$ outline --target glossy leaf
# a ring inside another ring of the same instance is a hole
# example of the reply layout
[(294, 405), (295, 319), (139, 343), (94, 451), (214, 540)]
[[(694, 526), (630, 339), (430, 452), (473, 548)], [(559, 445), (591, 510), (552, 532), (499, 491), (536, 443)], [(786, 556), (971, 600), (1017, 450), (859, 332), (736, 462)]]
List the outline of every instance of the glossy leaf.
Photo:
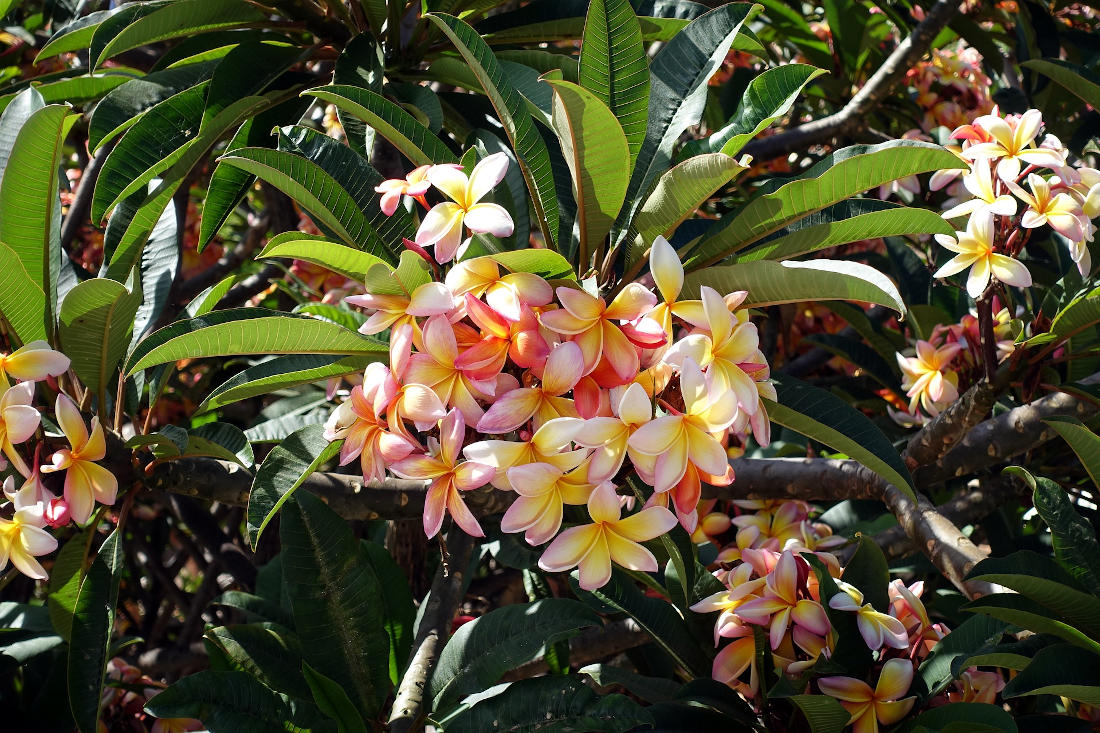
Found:
[(57, 555), (50, 573), (47, 601), (48, 612), (53, 627), (61, 637), (67, 641), (71, 639), (72, 624), (81, 583), (84, 577), (84, 549), (86, 537), (85, 532), (79, 532), (67, 540)]
[(292, 354), (301, 353), (361, 355), (384, 351), (385, 345), (334, 324), (305, 316), (297, 316), (259, 308), (241, 308), (211, 313), (205, 316), (177, 322), (158, 330), (141, 341), (127, 360), (126, 375), (145, 368), (186, 358), (251, 354)]
[(323, 236), (306, 234), (299, 232), (287, 232), (271, 238), (256, 258), (287, 258), (307, 261), (343, 275), (353, 280), (362, 282), (370, 268), (376, 265), (390, 266), (385, 260), (363, 251), (334, 242)]
[(210, 422), (201, 425), (189, 431), (188, 440), (183, 454), (189, 456), (206, 456), (237, 463), (246, 469), (251, 468), (254, 462), (254, 454), (252, 448), (243, 432), (237, 426), (221, 422)]
[(34, 60), (36, 64), (64, 53), (87, 48), (90, 41), (100, 24), (120, 10), (120, 7), (109, 10), (94, 11), (84, 16), (74, 19), (57, 29), (40, 51)]
[(559, 211), (547, 148), (520, 96), (503, 72), (501, 65), (478, 32), (459, 19), (443, 14), (427, 15), (448, 37), (474, 72), (495, 109), (515, 152), (531, 195), (531, 200), (547, 246), (553, 249), (558, 237)]
[(532, 249), (521, 249), (486, 256), (510, 271), (533, 273), (547, 280), (562, 279), (576, 280), (576, 276), (570, 263), (562, 255), (548, 250)]
[(1031, 59), (1019, 62), (1022, 67), (1033, 70), (1050, 78), (1089, 105), (1095, 108), (1100, 106), (1100, 81), (1094, 75), (1084, 68), (1060, 59)]
[(627, 141), (629, 152), (629, 162), (625, 174), (632, 169), (646, 134), (650, 80), (648, 60), (643, 43), (640, 23), (629, 0), (594, 0), (590, 3), (582, 37), (579, 70), (579, 85), (592, 93), (606, 105), (618, 120)]
[(465, 696), (485, 689), (496, 683), (507, 671), (539, 657), (549, 645), (577, 634), (583, 628), (602, 625), (599, 616), (582, 603), (569, 599), (546, 598), (533, 603), (515, 604), (496, 609), (461, 626), (451, 637), (439, 658), (428, 687), (428, 694), (433, 698), (433, 708), (438, 712), (446, 711)]
[(67, 674), (69, 703), (75, 721), (81, 733), (96, 733), (105, 674), (121, 576), (123, 572), (123, 552), (119, 536), (116, 531), (107, 538), (80, 585), (73, 616)]
[(1052, 611), (1041, 604), (1021, 595), (1012, 593), (993, 593), (966, 604), (963, 609), (971, 612), (984, 614), (1036, 633), (1050, 634), (1074, 645), (1100, 655), (1100, 643), (1090, 638), (1074, 627), (1057, 619)]
[(97, 278), (80, 283), (69, 292), (60, 309), (59, 337), (62, 350), (72, 360), (72, 369), (94, 394), (103, 394), (113, 373), (125, 354), (133, 333), (135, 315), (142, 302), (142, 292), (135, 285), (131, 291), (123, 284), (107, 279)]
[(16, 139), (22, 127), (33, 114), (45, 106), (45, 102), (40, 93), (30, 86), (14, 97), (0, 115), (0, 180), (2, 180), (9, 158), (15, 146)]
[(954, 678), (953, 668), (959, 662), (964, 662), (984, 648), (994, 645), (1001, 639), (1008, 625), (1002, 621), (982, 615), (973, 615), (966, 618), (962, 623), (936, 644), (929, 656), (920, 666), (918, 673), (928, 691), (928, 696), (939, 694)]
[(776, 262), (764, 260), (712, 267), (689, 273), (685, 279), (682, 297), (689, 298), (698, 296), (700, 286), (707, 285), (722, 293), (744, 290), (750, 291), (744, 307), (751, 307), (796, 302), (831, 300), (849, 300), (876, 304), (891, 308), (901, 314), (905, 313), (905, 304), (893, 282), (877, 270), (861, 263), (846, 261), (818, 259), (804, 262)]
[(1100, 488), (1100, 436), (1098, 436), (1076, 418), (1061, 416), (1053, 416), (1043, 421), (1056, 431), (1069, 445), (1089, 475), (1094, 485)]

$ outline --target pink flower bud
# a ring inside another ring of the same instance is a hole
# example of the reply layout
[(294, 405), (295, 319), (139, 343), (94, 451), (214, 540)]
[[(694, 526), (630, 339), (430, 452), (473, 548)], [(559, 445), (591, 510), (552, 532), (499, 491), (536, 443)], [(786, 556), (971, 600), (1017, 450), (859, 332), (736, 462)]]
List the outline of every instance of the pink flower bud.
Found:
[(67, 525), (71, 519), (71, 514), (69, 506), (64, 498), (54, 498), (48, 502), (45, 513), (45, 518), (47, 523), (50, 527), (57, 528)]

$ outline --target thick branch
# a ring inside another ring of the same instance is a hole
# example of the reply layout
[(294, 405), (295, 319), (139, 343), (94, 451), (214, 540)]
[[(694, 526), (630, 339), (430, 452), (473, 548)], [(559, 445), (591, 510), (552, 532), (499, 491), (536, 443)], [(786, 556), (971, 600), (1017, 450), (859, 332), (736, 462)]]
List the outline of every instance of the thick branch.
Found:
[(743, 150), (759, 160), (766, 160), (810, 147), (865, 128), (868, 117), (905, 77), (906, 72), (924, 57), (934, 39), (950, 21), (958, 9), (960, 3), (949, 0), (940, 0), (928, 12), (926, 16), (890, 55), (874, 74), (840, 111), (832, 115), (809, 122), (776, 135), (756, 140), (748, 144)]

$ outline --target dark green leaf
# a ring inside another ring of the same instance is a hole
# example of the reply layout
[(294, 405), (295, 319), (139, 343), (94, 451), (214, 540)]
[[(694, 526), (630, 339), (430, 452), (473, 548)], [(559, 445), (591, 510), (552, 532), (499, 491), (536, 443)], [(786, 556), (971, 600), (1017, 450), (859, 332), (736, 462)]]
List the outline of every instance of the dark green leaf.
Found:
[(47, 605), (52, 626), (65, 641), (70, 641), (74, 614), (80, 587), (84, 574), (84, 555), (86, 535), (83, 531), (72, 536), (64, 545), (58, 554), (50, 571)]
[(1010, 593), (994, 593), (982, 597), (963, 606), (962, 610), (984, 614), (1038, 633), (1050, 634), (1096, 654), (1100, 654), (1100, 644), (1071, 626), (1058, 620), (1055, 613), (1043, 605), (1018, 594)]
[(865, 602), (871, 603), (875, 610), (884, 613), (889, 612), (890, 604), (888, 589), (890, 578), (887, 561), (882, 551), (872, 538), (866, 535), (860, 534), (857, 539), (858, 543), (856, 550), (844, 568), (844, 580), (863, 592)]
[(94, 394), (102, 394), (130, 344), (136, 313), (142, 301), (142, 292), (134, 286), (133, 292), (114, 280), (98, 278), (80, 283), (69, 292), (60, 309), (59, 336), (62, 350), (72, 361), (73, 370)]
[[(195, 411), (196, 415), (206, 413), (237, 401), (274, 392), (281, 389), (307, 384), (362, 371), (374, 357), (366, 356), (345, 357), (324, 355), (290, 354), (261, 362), (240, 372), (213, 389)], [(376, 359), (384, 359), (386, 354), (380, 353)]]
[(123, 570), (123, 557), (120, 539), (116, 531), (105, 540), (81, 584), (73, 615), (67, 677), (70, 709), (81, 733), (96, 733), (105, 674), (117, 601), (119, 584)]
[[(1095, 531), (1090, 523), (1076, 511), (1066, 492), (1059, 486), (1048, 479), (1037, 478), (1033, 493), (1033, 505), (1050, 529), (1055, 553), (1059, 561), (1077, 580), (1083, 587), (1093, 589), (1094, 594), (1100, 592), (1100, 548)], [(1100, 461), (1093, 466), (1100, 469)]]
[(1029, 695), (1048, 694), (1066, 697), (1093, 706), (1100, 706), (1100, 656), (1070, 644), (1057, 644), (1043, 649), (1036, 654), (1031, 663), (1005, 686), (1002, 695), (1007, 699)]
[(254, 623), (229, 626), (219, 626), (206, 630), (204, 639), (218, 647), (234, 669), (244, 672), (272, 689), (298, 699), (310, 699), (310, 688), (301, 671), (301, 649), (297, 639), (290, 631), (271, 623)]
[(322, 712), (337, 722), (339, 733), (366, 733), (368, 729), (343, 688), (333, 680), (315, 670), (307, 663), (303, 663), (302, 672), (311, 690), (315, 701)]
[(809, 724), (812, 733), (840, 733), (848, 724), (850, 715), (846, 709), (834, 698), (823, 695), (802, 694), (791, 696), (788, 700), (799, 708)]

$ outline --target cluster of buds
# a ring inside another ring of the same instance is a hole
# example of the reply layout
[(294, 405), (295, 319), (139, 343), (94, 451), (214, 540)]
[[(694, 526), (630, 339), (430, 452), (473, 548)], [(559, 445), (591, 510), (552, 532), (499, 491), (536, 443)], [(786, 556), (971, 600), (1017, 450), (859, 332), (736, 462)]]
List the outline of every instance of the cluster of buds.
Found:
[(935, 235), (940, 245), (957, 254), (936, 272), (935, 277), (947, 277), (968, 269), (967, 291), (975, 300), (983, 295), (993, 279), (1017, 287), (1030, 287), (1033, 278), (1025, 265), (1016, 258), (1034, 229), (1047, 225), (1066, 240), (1072, 258), (1084, 277), (1092, 270), (1088, 245), (1097, 229), (1091, 220), (1100, 216), (1100, 170), (1068, 164), (1069, 153), (1057, 138), (1048, 134), (1036, 145), (1042, 125), (1041, 112), (1032, 109), (1021, 115), (1000, 116), (995, 108), (992, 112), (954, 130), (951, 137), (962, 142), (957, 154), (970, 166), (962, 175), (959, 170), (941, 171), (933, 175), (930, 185), (934, 191), (947, 186), (961, 176), (962, 192), (956, 187), (943, 215), (948, 221), (968, 217), (965, 230), (957, 231), (955, 237)]
[[(505, 271), (493, 256), (461, 260), (442, 275), (440, 266), (461, 255), (464, 229), (502, 233), (507, 213), (499, 205), (478, 202), (503, 178), (508, 159), (498, 153), (479, 162), (469, 178), (455, 166), (434, 166), (383, 184), (391, 212), (405, 195), (421, 201), (428, 192), (425, 181), (455, 200), (429, 208), (413, 247), (424, 257), (429, 244), (437, 247), (430, 274), (413, 252), (405, 252), (392, 280), (394, 292), (369, 292), (346, 301), (371, 313), (360, 331), (373, 335), (389, 329), (390, 364), (373, 363), (325, 425), (329, 440), (342, 439), (341, 465), (359, 459), (365, 480), (382, 480), (388, 471), (402, 478), (430, 481), (423, 520), (429, 538), (439, 532), (447, 512), (467, 534), (484, 535), (462, 494), (487, 485), (515, 496), (501, 523), (502, 531), (523, 534), (532, 546), (549, 542), (540, 564), (551, 572), (578, 567), (581, 587), (592, 590), (608, 582), (613, 562), (634, 570), (656, 571), (656, 559), (641, 543), (656, 538), (680, 522), (689, 532), (696, 530), (702, 482), (727, 486), (734, 478), (725, 452), (731, 436), (742, 441), (749, 432), (762, 444), (769, 442), (769, 423), (761, 397), (775, 398), (756, 329), (741, 306), (745, 292), (722, 295), (704, 286), (699, 300), (679, 300), (685, 273), (675, 250), (661, 237), (652, 244), (650, 265), (657, 292), (629, 282), (607, 300), (592, 281), (563, 281), (559, 288), (533, 273)], [(633, 475), (654, 489), (643, 508), (625, 517), (617, 488)], [(563, 532), (567, 505), (576, 525)]]
[[(916, 697), (906, 697), (915, 669), (949, 631), (943, 624), (932, 622), (920, 598), (924, 590), (922, 581), (909, 586), (895, 579), (888, 588), (889, 608), (875, 609), (858, 589), (843, 580), (844, 575), (838, 559), (822, 547), (836, 547), (837, 541), (828, 533), (805, 526), (807, 507), (801, 501), (760, 504), (756, 513), (733, 518), (740, 528), (736, 553), (722, 552), (720, 568), (714, 574), (727, 587), (691, 606), (698, 613), (718, 612), (714, 628), (715, 646), (723, 645), (713, 661), (712, 676), (752, 700), (761, 684), (755, 627), (761, 629), (776, 670), (795, 678), (813, 669), (817, 661), (830, 658), (839, 640), (827, 612), (851, 613), (863, 642), (875, 655), (878, 677), (874, 689), (865, 680), (838, 676), (820, 677), (815, 681), (820, 692), (837, 698), (848, 711), (855, 730), (870, 730), (898, 722), (911, 710)], [(947, 699), (971, 702), (991, 702), (1004, 683), (1000, 674), (968, 669), (946, 693)], [(830, 597), (823, 597), (822, 583), (805, 557), (813, 554), (838, 588)], [(761, 537), (772, 534), (759, 549), (750, 547), (739, 538), (745, 533)], [(782, 537), (782, 548), (775, 546)], [(802, 540), (811, 537), (809, 546)]]
[[(95, 417), (90, 433), (75, 403), (66, 395), (57, 393), (54, 416), (70, 446), (54, 451), (44, 466), (39, 460), (49, 448), (39, 432), (43, 414), (35, 406), (36, 384), (66, 373), (71, 360), (42, 341), (34, 341), (9, 354), (0, 354), (0, 471), (11, 468), (3, 483), (3, 490), (11, 516), (0, 516), (0, 571), (10, 562), (23, 574), (36, 579), (47, 579), (47, 574), (36, 558), (54, 552), (58, 541), (44, 528), (65, 526), (72, 520), (83, 523), (90, 517), (96, 501), (113, 505), (117, 491), (117, 480), (108, 470), (95, 463), (106, 455), (105, 432)], [(43, 474), (64, 472), (63, 497), (56, 496), (46, 485)]]
[[(978, 319), (975, 313), (968, 313), (956, 324), (940, 324), (934, 327), (928, 340), (916, 340), (913, 357), (898, 353), (896, 358), (903, 375), (902, 388), (909, 401), (905, 412), (889, 411), (896, 422), (909, 426), (923, 423), (925, 416), (934, 417), (959, 398), (960, 392), (981, 377), (982, 350)], [(1015, 348), (1012, 331), (1012, 316), (1006, 307), (1002, 307), (998, 297), (994, 295), (992, 308), (993, 331), (998, 361), (1002, 361), (1011, 355)]]

